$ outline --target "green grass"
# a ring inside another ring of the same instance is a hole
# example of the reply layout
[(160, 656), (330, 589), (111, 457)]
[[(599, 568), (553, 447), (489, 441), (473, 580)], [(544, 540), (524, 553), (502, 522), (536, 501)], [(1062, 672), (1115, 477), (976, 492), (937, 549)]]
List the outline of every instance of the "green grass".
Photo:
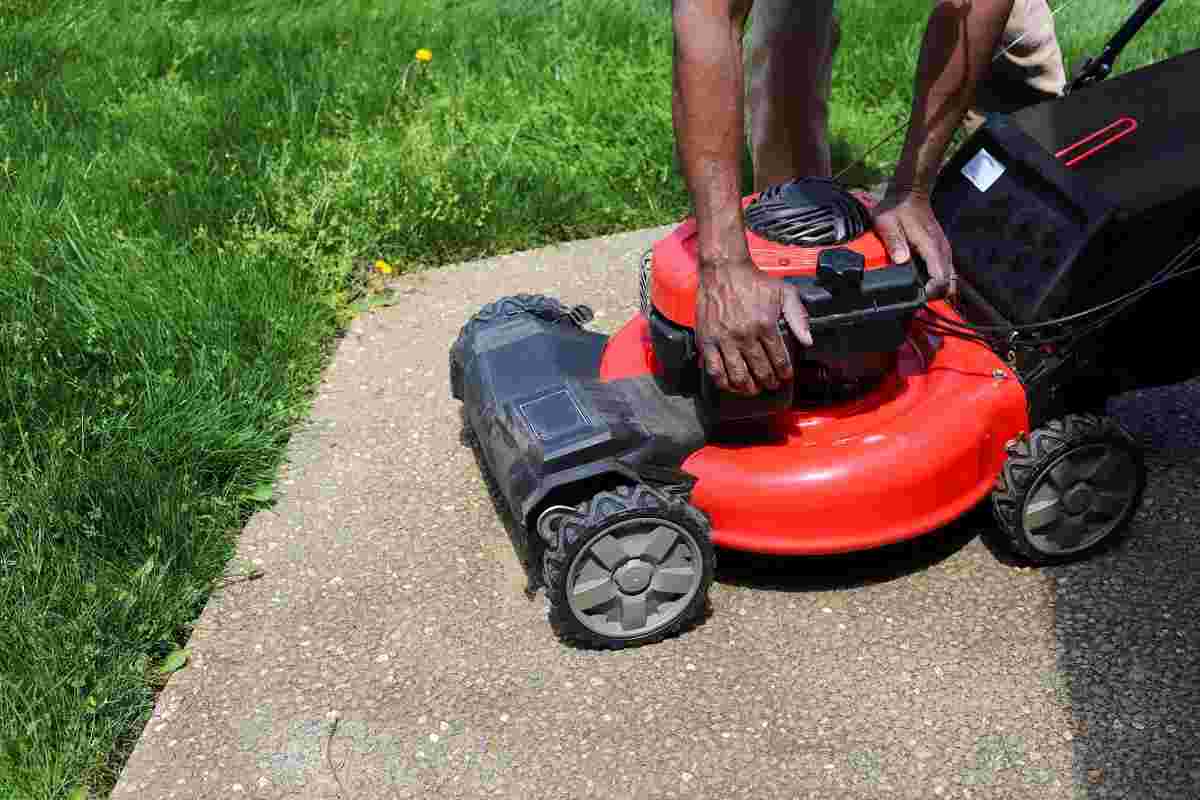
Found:
[[(155, 665), (182, 642), (212, 587), (227, 572), (237, 530), (262, 502), (295, 422), (302, 419), (337, 330), (355, 304), (370, 300), (366, 266), (380, 257), (405, 270), (571, 238), (669, 222), (686, 212), (687, 198), (676, 170), (669, 112), (670, 26), (666, 0), (532, 0), (364, 2), (0, 0), (0, 800), (62, 798), (81, 783), (105, 791), (153, 703)], [(839, 167), (905, 117), (925, 0), (843, 0), (844, 36), (834, 91), (833, 131)], [(1200, 23), (1176, 2), (1128, 50), (1123, 69), (1184, 50), (1196, 40)], [(1115, 28), (1126, 2), (1084, 0), (1060, 25), (1071, 61)], [(881, 176), (898, 142), (869, 158), (857, 178)], [(418, 46), (433, 50), (432, 64), (413, 62)]]

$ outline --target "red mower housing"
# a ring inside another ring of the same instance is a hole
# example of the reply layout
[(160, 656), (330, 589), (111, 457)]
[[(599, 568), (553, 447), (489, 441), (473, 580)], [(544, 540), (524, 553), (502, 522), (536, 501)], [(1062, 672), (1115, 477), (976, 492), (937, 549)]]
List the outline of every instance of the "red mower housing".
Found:
[[(767, 554), (828, 554), (867, 549), (908, 539), (943, 526), (973, 507), (989, 493), (1006, 457), (1005, 444), (1028, 429), (1025, 393), (1013, 372), (989, 347), (962, 339), (938, 337), (909, 322), (897, 352), (860, 354), (888, 371), (862, 394), (828, 405), (798, 404), (757, 418), (722, 422), (721, 435), (687, 457), (680, 467), (696, 478), (690, 501), (711, 519), (713, 543), (728, 548)], [(656, 350), (649, 317), (658, 314), (684, 329), (693, 328), (698, 274), (695, 219), (689, 219), (653, 247), (642, 282), (650, 288), (640, 312), (606, 343), (599, 372), (604, 382), (653, 375), (662, 383), (668, 371)], [(846, 244), (808, 247), (780, 244), (747, 230), (752, 258), (759, 268), (778, 277), (815, 277), (822, 251), (845, 248), (862, 255), (867, 272), (893, 266), (880, 239), (868, 229)], [(942, 314), (958, 318), (946, 303), (933, 304)]]

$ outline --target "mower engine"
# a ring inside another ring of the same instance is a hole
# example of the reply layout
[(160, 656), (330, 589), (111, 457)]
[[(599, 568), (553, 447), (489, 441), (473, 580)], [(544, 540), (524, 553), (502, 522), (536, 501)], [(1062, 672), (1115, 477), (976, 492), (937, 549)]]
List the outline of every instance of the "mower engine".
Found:
[(751, 256), (757, 267), (797, 288), (809, 316), (814, 343), (803, 349), (784, 321), (779, 324), (792, 357), (795, 379), (777, 389), (748, 398), (719, 390), (702, 368), (694, 332), (698, 266), (695, 221), (686, 223), (657, 245), (641, 265), (642, 312), (648, 323), (664, 391), (698, 396), (712, 421), (751, 419), (789, 410), (844, 402), (870, 391), (894, 368), (897, 352), (905, 341), (913, 314), (926, 302), (922, 277), (912, 263), (891, 264), (879, 239), (871, 231), (870, 211), (863, 201), (830, 180), (806, 177), (775, 186), (747, 200), (744, 213)]

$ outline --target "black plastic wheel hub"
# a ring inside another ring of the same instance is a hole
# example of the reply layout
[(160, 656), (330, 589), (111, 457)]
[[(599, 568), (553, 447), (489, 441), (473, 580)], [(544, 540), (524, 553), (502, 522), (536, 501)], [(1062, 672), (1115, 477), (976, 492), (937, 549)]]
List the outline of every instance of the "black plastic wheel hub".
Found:
[(1087, 484), (1078, 483), (1065, 492), (1062, 497), (1064, 509), (1069, 513), (1077, 515), (1085, 512), (1092, 506), (1094, 494), (1093, 490)]
[(616, 571), (613, 576), (619, 590), (625, 594), (637, 594), (645, 590), (655, 573), (654, 565), (639, 559), (632, 559)]

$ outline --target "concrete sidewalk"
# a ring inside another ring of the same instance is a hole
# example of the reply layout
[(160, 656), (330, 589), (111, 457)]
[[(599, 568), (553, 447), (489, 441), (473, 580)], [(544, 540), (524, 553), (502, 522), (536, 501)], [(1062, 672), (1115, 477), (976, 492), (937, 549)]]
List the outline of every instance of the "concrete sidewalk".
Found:
[(167, 686), (113, 796), (152, 798), (696, 798), (1183, 797), (1200, 783), (1197, 669), (1200, 551), (1194, 528), (1200, 468), (1200, 405), (1194, 384), (1122, 407), (1153, 443), (1150, 497), (1127, 548), (1086, 564), (1050, 571), (1016, 570), (998, 563), (975, 535), (984, 515), (900, 548), (848, 558), (787, 561), (726, 557), (712, 592), (713, 617), (682, 637), (627, 653), (594, 653), (563, 647), (549, 633), (543, 599), (524, 596), (525, 576), (460, 431), (459, 405), (448, 396), (447, 351), (461, 324), (480, 306), (505, 294), (540, 291), (597, 309), (595, 328), (611, 330), (636, 309), (638, 257), (663, 228), (443, 269), (402, 280), (399, 304), (356, 320), (328, 372), (308, 427), (292, 444), (276, 507), (254, 516), (240, 540), (239, 556), (263, 569), (262, 579), (232, 585), (212, 597), (191, 640), (192, 661)]

